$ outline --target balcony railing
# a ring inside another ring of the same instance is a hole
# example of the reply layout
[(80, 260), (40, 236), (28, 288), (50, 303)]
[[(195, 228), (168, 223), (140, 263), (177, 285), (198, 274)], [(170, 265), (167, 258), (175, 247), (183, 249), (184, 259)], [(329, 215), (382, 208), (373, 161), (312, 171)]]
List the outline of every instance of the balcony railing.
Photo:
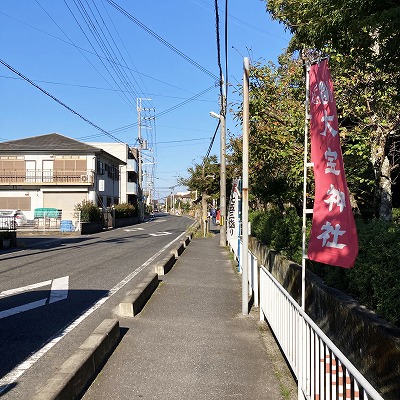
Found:
[(127, 185), (127, 194), (138, 194), (138, 187), (137, 183), (133, 182), (128, 182)]
[(127, 162), (127, 171), (131, 171), (138, 172), (138, 164), (136, 160), (134, 159), (128, 159)]
[(10, 171), (2, 170), (0, 173), (0, 185), (14, 185), (18, 184), (31, 185), (56, 185), (60, 184), (89, 185), (93, 184), (93, 172), (86, 170), (79, 171), (53, 170), (40, 170)]

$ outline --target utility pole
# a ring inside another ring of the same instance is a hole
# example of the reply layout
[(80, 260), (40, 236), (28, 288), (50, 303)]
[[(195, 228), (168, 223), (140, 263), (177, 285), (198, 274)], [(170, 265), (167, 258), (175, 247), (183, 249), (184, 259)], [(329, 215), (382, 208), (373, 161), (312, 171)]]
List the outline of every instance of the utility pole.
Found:
[(221, 122), (220, 155), (220, 246), (226, 246), (226, 180), (226, 90), (225, 85), (224, 78), (222, 75), (222, 81), (221, 83), (222, 87), (221, 110)]
[(145, 208), (143, 194), (143, 181), (142, 160), (142, 156), (141, 151), (147, 149), (147, 142), (142, 140), (141, 128), (142, 124), (141, 123), (141, 113), (144, 109), (142, 107), (142, 101), (147, 100), (149, 101), (153, 99), (145, 98), (137, 98), (138, 127), (138, 144), (139, 142), (138, 151), (138, 207), (139, 221), (144, 221), (144, 214)]
[(248, 168), (249, 146), (249, 71), (250, 67), (249, 58), (245, 57), (244, 62), (243, 89), (243, 139), (242, 162), (242, 175), (243, 173), (242, 182), (242, 239), (243, 243), (242, 264), (242, 315), (248, 315), (249, 292), (248, 283), (248, 237), (249, 233), (248, 220)]
[(210, 112), (210, 116), (214, 118), (218, 118), (220, 121), (220, 246), (226, 246), (226, 178), (226, 89), (224, 83), (224, 78), (222, 77), (221, 85), (222, 89), (222, 95), (220, 99), (220, 114), (216, 114), (215, 112)]

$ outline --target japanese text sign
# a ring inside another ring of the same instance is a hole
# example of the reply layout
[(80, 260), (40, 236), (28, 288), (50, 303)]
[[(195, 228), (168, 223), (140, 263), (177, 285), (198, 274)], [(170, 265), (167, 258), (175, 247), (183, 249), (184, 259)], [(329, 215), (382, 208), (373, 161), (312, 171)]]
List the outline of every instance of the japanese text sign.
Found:
[(358, 242), (356, 229), (351, 207), (345, 174), (340, 142), (336, 106), (333, 94), (333, 87), (327, 59), (311, 66), (309, 74), (310, 88), (310, 110), (311, 160), (314, 164), (315, 192), (312, 227), (308, 249), (308, 259), (323, 263), (348, 268), (353, 266), (358, 253)]

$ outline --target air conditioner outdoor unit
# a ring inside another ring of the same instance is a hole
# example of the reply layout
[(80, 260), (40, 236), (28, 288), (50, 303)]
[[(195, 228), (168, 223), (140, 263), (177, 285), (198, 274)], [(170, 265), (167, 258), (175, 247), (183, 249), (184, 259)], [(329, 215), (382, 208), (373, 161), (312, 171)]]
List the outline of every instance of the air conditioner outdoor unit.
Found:
[(81, 175), (80, 177), (80, 181), (83, 182), (88, 182), (89, 180), (89, 176), (87, 175)]

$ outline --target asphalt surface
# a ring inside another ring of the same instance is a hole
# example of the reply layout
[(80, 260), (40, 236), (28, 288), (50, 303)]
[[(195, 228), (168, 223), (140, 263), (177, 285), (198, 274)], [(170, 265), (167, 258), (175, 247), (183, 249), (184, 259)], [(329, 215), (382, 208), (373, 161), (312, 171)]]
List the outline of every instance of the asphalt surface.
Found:
[(83, 397), (84, 400), (126, 399), (261, 399), (277, 400), (283, 398), (274, 360), (270, 357), (256, 319), (252, 316), (241, 316), (241, 284), (227, 250), (219, 246), (219, 234), (211, 238), (194, 238), (167, 275), (162, 277), (162, 282), (142, 311), (133, 318), (119, 318), (123, 334), (121, 341)]
[[(31, 399), (39, 386), (48, 380), (60, 366), (86, 339), (103, 320), (112, 316), (112, 311), (125, 296), (126, 292), (134, 289), (148, 273), (152, 262), (163, 258), (163, 252), (169, 252), (170, 244), (179, 238), (194, 220), (184, 217), (162, 215), (145, 223), (89, 235), (65, 235), (53, 237), (56, 233), (41, 237), (27, 234), (18, 238), (18, 247), (0, 251), (0, 360), (0, 397), (5, 399)], [(53, 287), (53, 283), (68, 276), (67, 285)]]

